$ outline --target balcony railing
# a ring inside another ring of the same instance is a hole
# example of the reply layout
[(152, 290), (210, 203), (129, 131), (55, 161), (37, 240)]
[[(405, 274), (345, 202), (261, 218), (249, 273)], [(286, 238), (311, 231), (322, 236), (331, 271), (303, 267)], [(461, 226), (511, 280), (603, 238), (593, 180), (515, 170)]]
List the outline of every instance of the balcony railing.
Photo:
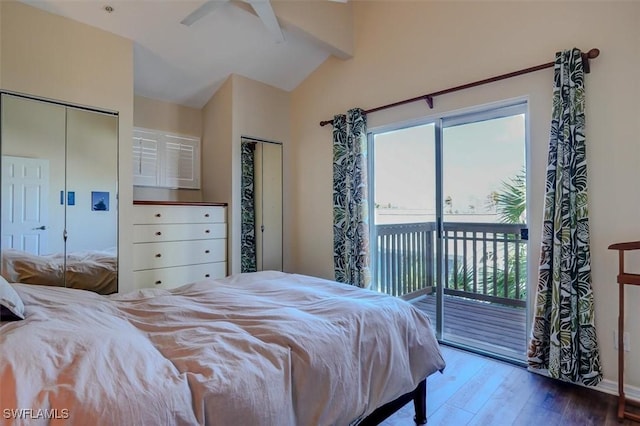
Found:
[[(446, 294), (516, 306), (525, 306), (526, 292), (526, 242), (521, 239), (520, 231), (525, 225), (486, 223), (445, 223), (443, 227), (444, 289)], [(375, 290), (396, 296), (410, 296), (417, 293), (429, 293), (437, 284), (435, 269), (435, 246), (436, 226), (434, 222), (420, 223), (376, 225), (377, 239), (377, 252), (374, 261), (374, 280), (372, 286)]]
[(378, 291), (395, 296), (403, 296), (430, 288), (434, 285), (434, 263), (435, 222), (423, 223), (398, 224), (384, 225), (376, 225), (377, 239), (377, 256), (374, 262), (374, 283), (373, 288)]

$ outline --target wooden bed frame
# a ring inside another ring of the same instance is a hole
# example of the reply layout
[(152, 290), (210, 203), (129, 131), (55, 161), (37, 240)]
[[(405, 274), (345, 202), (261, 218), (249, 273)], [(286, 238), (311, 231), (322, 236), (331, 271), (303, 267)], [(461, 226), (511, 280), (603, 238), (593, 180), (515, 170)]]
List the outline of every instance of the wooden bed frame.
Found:
[(361, 421), (357, 426), (373, 426), (379, 424), (412, 400), (414, 401), (415, 413), (414, 420), (417, 425), (422, 425), (427, 423), (426, 396), (426, 378), (418, 384), (415, 390), (401, 396), (395, 400), (388, 403), (378, 408), (372, 413)]

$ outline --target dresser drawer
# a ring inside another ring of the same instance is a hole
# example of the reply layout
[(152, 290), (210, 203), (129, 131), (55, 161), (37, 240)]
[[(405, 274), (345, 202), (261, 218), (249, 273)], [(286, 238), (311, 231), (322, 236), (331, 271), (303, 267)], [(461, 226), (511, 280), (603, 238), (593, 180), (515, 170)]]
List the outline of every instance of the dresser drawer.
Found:
[(147, 288), (151, 287), (168, 289), (177, 287), (186, 284), (211, 278), (223, 278), (226, 274), (226, 262), (213, 263), (147, 270), (134, 272), (134, 282), (135, 288)]
[(175, 223), (221, 223), (225, 222), (225, 207), (221, 206), (209, 206), (179, 205), (175, 206), (159, 205), (134, 205), (133, 214), (133, 224), (140, 224)]
[(222, 223), (200, 223), (196, 224), (168, 224), (134, 225), (133, 230), (133, 243), (158, 242), (167, 241), (194, 240), (220, 238), (226, 238), (226, 224)]
[(224, 261), (226, 260), (226, 239), (212, 239), (210, 240), (176, 241), (169, 242), (147, 243), (137, 243), (133, 245), (133, 271), (140, 270), (206, 263)]

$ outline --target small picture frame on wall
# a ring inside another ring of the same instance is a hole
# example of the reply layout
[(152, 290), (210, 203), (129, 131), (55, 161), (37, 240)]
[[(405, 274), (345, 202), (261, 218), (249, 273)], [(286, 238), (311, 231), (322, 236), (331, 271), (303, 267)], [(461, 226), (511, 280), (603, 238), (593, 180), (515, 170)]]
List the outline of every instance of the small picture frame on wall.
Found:
[(109, 211), (109, 192), (97, 191), (92, 191), (91, 196), (91, 211)]

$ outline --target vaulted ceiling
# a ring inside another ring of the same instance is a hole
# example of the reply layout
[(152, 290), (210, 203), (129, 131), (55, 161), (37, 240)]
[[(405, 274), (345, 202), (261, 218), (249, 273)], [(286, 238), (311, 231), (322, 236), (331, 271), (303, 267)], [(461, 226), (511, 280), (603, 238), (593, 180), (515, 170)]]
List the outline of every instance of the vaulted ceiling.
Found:
[[(236, 1), (214, 0), (205, 14), (189, 26), (180, 22), (206, 2), (202, 0), (76, 0), (21, 0), (30, 5), (119, 35), (134, 41), (134, 91), (138, 95), (199, 108), (205, 104), (230, 74), (235, 73), (290, 92), (332, 54), (346, 59), (352, 54), (351, 4), (344, 1), (314, 0), (298, 0), (280, 1), (254, 0)], [(256, 13), (250, 2), (260, 3), (260, 7), (273, 10), (280, 26), (284, 40), (275, 36)]]

